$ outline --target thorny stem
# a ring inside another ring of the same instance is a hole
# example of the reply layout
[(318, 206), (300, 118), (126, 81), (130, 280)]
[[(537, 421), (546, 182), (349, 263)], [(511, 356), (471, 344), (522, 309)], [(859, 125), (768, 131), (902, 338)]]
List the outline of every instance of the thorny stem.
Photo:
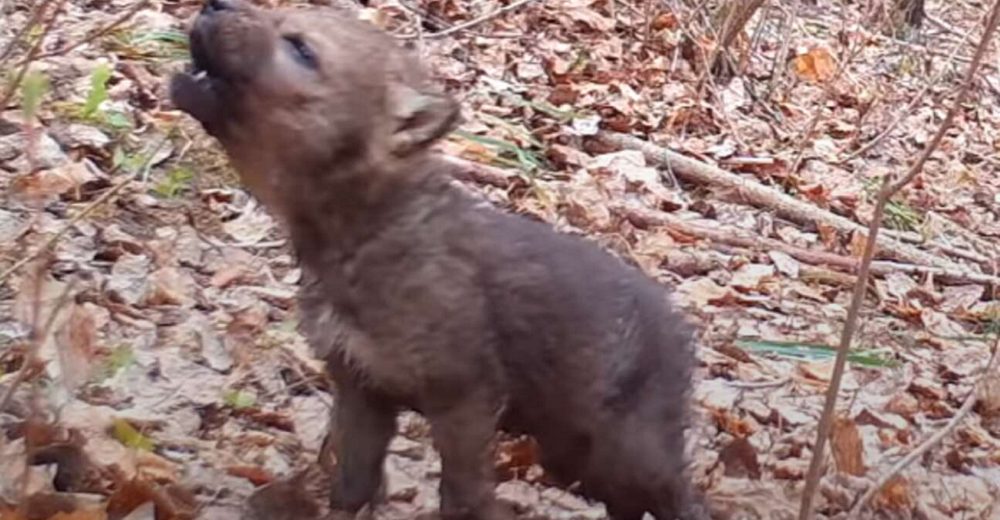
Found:
[(857, 320), (866, 289), (877, 236), (885, 206), (891, 197), (913, 180), (922, 170), (925, 163), (939, 145), (961, 107), (1000, 20), (1000, 0), (994, 1), (981, 39), (955, 99), (939, 128), (918, 159), (904, 176), (895, 182), (891, 181), (889, 175), (884, 178), (869, 226), (863, 257), (852, 299), (836, 356), (815, 443), (799, 512), (799, 520), (808, 520), (812, 515), (812, 502), (820, 479), (826, 441), (829, 436), (835, 413), (836, 402), (852, 339), (857, 326)]

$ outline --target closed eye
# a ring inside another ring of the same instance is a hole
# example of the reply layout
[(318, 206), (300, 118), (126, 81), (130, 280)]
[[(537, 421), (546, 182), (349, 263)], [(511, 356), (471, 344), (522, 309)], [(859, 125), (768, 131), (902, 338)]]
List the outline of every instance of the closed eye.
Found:
[(314, 70), (318, 68), (318, 63), (317, 56), (300, 35), (284, 35), (283, 39), (294, 59), (300, 64), (306, 67)]

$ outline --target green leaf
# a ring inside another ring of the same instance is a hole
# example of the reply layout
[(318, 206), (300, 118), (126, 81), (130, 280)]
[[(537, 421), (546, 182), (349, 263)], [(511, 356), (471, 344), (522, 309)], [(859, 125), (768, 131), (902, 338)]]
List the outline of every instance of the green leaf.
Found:
[(173, 44), (186, 47), (190, 43), (187, 36), (183, 31), (168, 30), (163, 31), (154, 31), (135, 37), (132, 41), (133, 44), (140, 44), (149, 41), (153, 41)]
[(95, 378), (98, 383), (112, 377), (117, 373), (131, 364), (134, 360), (134, 354), (130, 346), (126, 345), (120, 345), (114, 349), (102, 364)]
[(237, 410), (248, 408), (254, 406), (256, 402), (256, 397), (254, 394), (237, 390), (229, 390), (224, 396), (224, 403), (229, 406)]
[(21, 106), (25, 119), (33, 119), (36, 115), (42, 100), (49, 88), (49, 80), (47, 76), (41, 73), (32, 71), (23, 78), (21, 86), (22, 101)]
[(94, 70), (91, 75), (90, 82), (90, 91), (84, 104), (81, 110), (82, 117), (87, 118), (91, 117), (97, 110), (100, 104), (104, 102), (108, 98), (107, 83), (113, 73), (107, 64), (101, 63)]
[(183, 167), (177, 167), (169, 172), (164, 180), (162, 181), (153, 188), (156, 193), (165, 198), (173, 198), (185, 188), (187, 187), (190, 182), (194, 177), (194, 173), (189, 168)]
[[(793, 342), (787, 342), (756, 340), (741, 340), (736, 341), (736, 346), (746, 351), (769, 354), (788, 358), (813, 361), (833, 359), (836, 355), (836, 348), (828, 345)], [(853, 363), (873, 368), (893, 367), (899, 365), (896, 361), (889, 358), (886, 351), (869, 350), (864, 352), (851, 351), (848, 355), (848, 360)]]
[(113, 422), (113, 437), (127, 447), (148, 451), (153, 451), (155, 446), (154, 442), (134, 428), (128, 421), (120, 418), (115, 418)]

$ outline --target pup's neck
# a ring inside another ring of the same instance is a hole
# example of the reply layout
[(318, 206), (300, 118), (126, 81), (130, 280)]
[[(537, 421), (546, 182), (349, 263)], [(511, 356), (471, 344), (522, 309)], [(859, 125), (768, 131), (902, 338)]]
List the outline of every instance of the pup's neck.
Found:
[(297, 255), (305, 267), (325, 270), (351, 256), (384, 229), (397, 223), (401, 219), (412, 218), (418, 206), (450, 190), (444, 162), (436, 155), (425, 153), (388, 168), (366, 162), (331, 166), (316, 174), (303, 176), (310, 182), (297, 182), (286, 195), (282, 211)]

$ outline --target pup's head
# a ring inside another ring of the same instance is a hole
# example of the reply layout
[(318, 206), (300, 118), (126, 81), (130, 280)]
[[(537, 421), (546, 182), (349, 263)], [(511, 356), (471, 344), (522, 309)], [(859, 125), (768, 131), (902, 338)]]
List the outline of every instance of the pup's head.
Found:
[(459, 106), (452, 98), (433, 89), (415, 58), (395, 43), (391, 36), (347, 12), (328, 8), (262, 10), (240, 0), (208, 0), (192, 26), (190, 37), (193, 70), (173, 77), (170, 96), (177, 107), (197, 119), (208, 132), (218, 138), (251, 189), (267, 191), (274, 186), (276, 176), (295, 171), (336, 171), (339, 164), (362, 161), (371, 164), (398, 161), (423, 150), (458, 124)]

